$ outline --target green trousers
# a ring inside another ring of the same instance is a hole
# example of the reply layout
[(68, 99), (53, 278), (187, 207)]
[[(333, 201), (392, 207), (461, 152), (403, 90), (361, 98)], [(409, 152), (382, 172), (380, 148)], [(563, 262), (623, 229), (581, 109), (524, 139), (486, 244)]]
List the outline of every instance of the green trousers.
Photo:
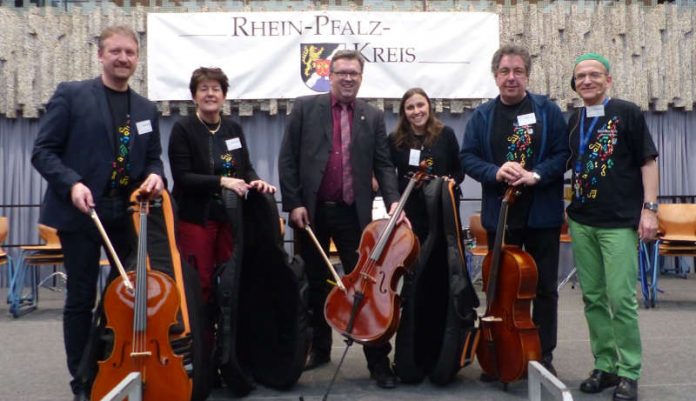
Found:
[(638, 303), (636, 297), (636, 286), (638, 263), (637, 243), (638, 239), (636, 230), (631, 228), (601, 228), (584, 225), (569, 219), (569, 226), (572, 239), (572, 247), (577, 273), (583, 296), (585, 316), (588, 324), (591, 348), (595, 359), (595, 368), (631, 379), (638, 379), (641, 372), (641, 345), (638, 321)]

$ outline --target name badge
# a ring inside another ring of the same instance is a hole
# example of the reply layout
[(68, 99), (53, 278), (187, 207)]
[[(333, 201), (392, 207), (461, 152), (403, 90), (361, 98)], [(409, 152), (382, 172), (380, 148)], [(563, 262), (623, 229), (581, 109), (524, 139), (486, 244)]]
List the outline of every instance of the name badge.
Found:
[(528, 113), (530, 114), (521, 115), (517, 117), (518, 126), (526, 126), (535, 124), (536, 122), (535, 114), (533, 113)]
[(137, 133), (140, 135), (146, 134), (151, 132), (153, 131), (152, 126), (150, 120), (145, 120), (137, 122), (136, 121), (136, 125)]
[(586, 111), (587, 117), (603, 117), (605, 114), (604, 107), (603, 103), (598, 105), (588, 106), (586, 107)]
[(409, 160), (409, 165), (412, 166), (419, 166), (420, 160), (421, 150), (419, 149), (410, 149)]
[(241, 142), (239, 138), (233, 138), (225, 141), (228, 150), (230, 151), (242, 148), (242, 146)]

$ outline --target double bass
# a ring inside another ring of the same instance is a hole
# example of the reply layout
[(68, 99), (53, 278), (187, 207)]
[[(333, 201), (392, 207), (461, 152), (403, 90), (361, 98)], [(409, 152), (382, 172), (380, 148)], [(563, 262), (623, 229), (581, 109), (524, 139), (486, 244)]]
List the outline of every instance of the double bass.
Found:
[(538, 274), (535, 262), (531, 256), (517, 246), (504, 245), (508, 207), (515, 199), (517, 188), (510, 186), (505, 193), (496, 230), (495, 246), (484, 258), (482, 271), (483, 285), (486, 296), (486, 311), (479, 323), (480, 338), (476, 354), (482, 370), (489, 376), (506, 385), (525, 376), (528, 362), (540, 359), (541, 351), (539, 335), (531, 317), (531, 301), (535, 298)]
[[(163, 273), (149, 269), (147, 255), (147, 219), (149, 207), (148, 195), (141, 192), (135, 195), (139, 214), (139, 230), (136, 271), (116, 278), (110, 283), (103, 295), (103, 306), (107, 322), (106, 326), (114, 333), (113, 347), (109, 356), (98, 364), (98, 372), (92, 387), (91, 399), (100, 400), (132, 372), (140, 372), (143, 389), (142, 399), (146, 401), (166, 400), (171, 401), (187, 401), (191, 400), (192, 386), (191, 381), (184, 367), (183, 357), (175, 354), (170, 343), (170, 328), (176, 324), (180, 306), (180, 297), (177, 285), (172, 278)], [(132, 290), (131, 281), (136, 283)]]

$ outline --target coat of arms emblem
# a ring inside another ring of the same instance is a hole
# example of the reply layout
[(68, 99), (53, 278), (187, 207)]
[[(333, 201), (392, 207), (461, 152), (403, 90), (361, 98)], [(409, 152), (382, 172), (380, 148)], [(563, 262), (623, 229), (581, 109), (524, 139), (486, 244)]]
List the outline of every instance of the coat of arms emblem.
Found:
[(330, 89), (330, 83), (329, 79), (331, 58), (335, 52), (344, 48), (346, 44), (330, 43), (304, 43), (300, 45), (301, 53), (301, 63), (300, 67), (301, 77), (306, 86), (315, 91), (320, 92), (328, 92)]

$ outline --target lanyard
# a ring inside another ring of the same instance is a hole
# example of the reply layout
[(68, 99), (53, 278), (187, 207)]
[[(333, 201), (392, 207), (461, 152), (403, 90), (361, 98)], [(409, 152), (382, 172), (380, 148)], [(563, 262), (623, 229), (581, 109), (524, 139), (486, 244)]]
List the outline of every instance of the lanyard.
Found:
[[(580, 118), (580, 140), (578, 152), (578, 158), (576, 164), (576, 172), (579, 173), (581, 169), (582, 162), (581, 160), (585, 152), (594, 129), (599, 119), (599, 116), (595, 116), (592, 121), (587, 131), (585, 131), (584, 126), (585, 119), (586, 107), (583, 107)], [(603, 102), (603, 106), (606, 107), (610, 98), (608, 96)]]

